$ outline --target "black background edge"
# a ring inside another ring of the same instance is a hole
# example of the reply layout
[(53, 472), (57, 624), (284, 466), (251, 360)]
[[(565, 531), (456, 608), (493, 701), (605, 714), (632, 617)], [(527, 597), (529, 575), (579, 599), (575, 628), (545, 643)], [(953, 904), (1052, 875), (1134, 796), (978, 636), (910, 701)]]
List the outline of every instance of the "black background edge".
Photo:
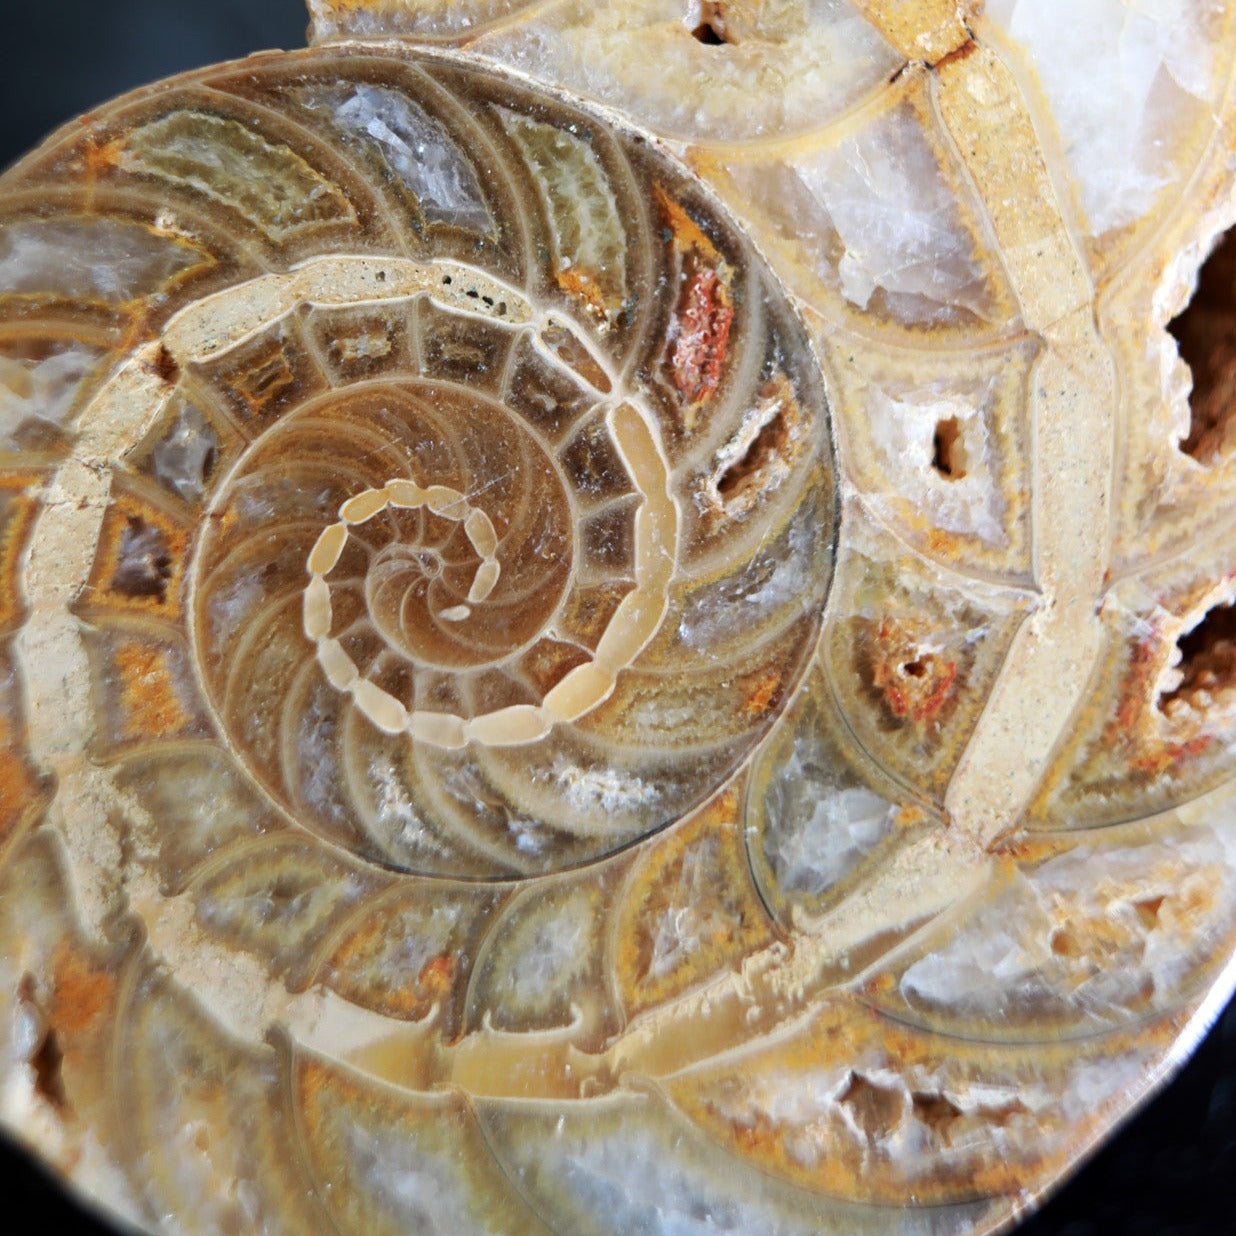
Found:
[[(129, 89), (187, 70), (271, 48), (302, 47), (309, 18), (300, 0), (11, 0), (0, 15), (0, 39), (7, 53), (0, 75), (0, 169), (7, 167), (62, 122)], [(1017, 1229), (1017, 1236), (1232, 1236), (1236, 1231), (1236, 1004), (1233, 1000), (1176, 1077), (1052, 1195), (1044, 1207)], [(9, 1137), (0, 1133), (0, 1192), (6, 1217), (0, 1225), (13, 1236), (50, 1230), (61, 1236), (116, 1236), (117, 1231), (72, 1198), (50, 1172)]]

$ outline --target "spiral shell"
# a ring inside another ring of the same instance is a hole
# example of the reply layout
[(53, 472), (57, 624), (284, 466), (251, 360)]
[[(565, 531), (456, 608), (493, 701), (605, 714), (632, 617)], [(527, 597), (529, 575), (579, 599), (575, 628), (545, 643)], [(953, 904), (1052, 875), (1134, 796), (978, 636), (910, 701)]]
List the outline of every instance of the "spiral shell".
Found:
[[(1096, 1104), (1063, 1119), (1074, 1153), (1145, 1094), (1232, 989), (1232, 789), (1236, 766), (1233, 509), (1236, 469), (1231, 403), (1234, 6), (1173, 0), (1152, 12), (1117, 0), (856, 0), (800, 6), (732, 0), (685, 6), (648, 0), (601, 4), (312, 0), (315, 41), (345, 39), (366, 23), (402, 37), (448, 45), (598, 100), (654, 130), (729, 204), (797, 300), (824, 364), (837, 436), (844, 520), (835, 581), (808, 683), (755, 760), (746, 802), (751, 867), (763, 900), (801, 950), (805, 934), (832, 963), (850, 948), (867, 964), (861, 990), (896, 1023), (929, 1031), (925, 1045), (990, 1043), (986, 1077), (1004, 1087), (1013, 1039), (1021, 1039), (1017, 1093), (1041, 1070), (1066, 1088), (1051, 1105), (1058, 1116), (1076, 1095), (1047, 1062), (1062, 1040), (1100, 1032), (1130, 1072), (1084, 1082)], [(871, 1149), (835, 1184), (848, 1195), (877, 1175), (870, 1159), (898, 1164), (903, 1200), (945, 1177), (961, 1127), (950, 1122), (983, 1106), (954, 1093), (939, 1107), (913, 1066), (884, 1059), (886, 1071), (791, 1115), (769, 1098), (777, 1083), (726, 1082), (741, 1094), (713, 1129), (731, 1148), (781, 1140), (762, 1162), (782, 1174), (821, 1140), (844, 1159), (822, 1126), (863, 1110)], [(1052, 1132), (1015, 1168), (1000, 1126), (1004, 1179), (971, 1162), (972, 1187), (1031, 1194), (1070, 1158)], [(771, 1055), (806, 1090), (817, 1080), (819, 1043), (793, 1067)], [(912, 963), (873, 960), (909, 933)], [(799, 1181), (822, 1179), (818, 1159)]]
[[(65, 544), (78, 546), (80, 607), (94, 635), (112, 742), (146, 727), (125, 713), (124, 665), (170, 667), (169, 706), (184, 733), (217, 733), (275, 807), (320, 836), (390, 868), (472, 878), (550, 872), (612, 852), (684, 815), (728, 777), (758, 740), (801, 674), (828, 587), (836, 525), (827, 420), (819, 375), (775, 285), (715, 208), (670, 165), (564, 106), (559, 116), (511, 88), (494, 96), (450, 67), (407, 65), (392, 85), (359, 56), (328, 65), (320, 58), (258, 72), (243, 89), (284, 105), (277, 125), (216, 75), (190, 80), (93, 127), (89, 147), (67, 142), (14, 178), (51, 180), (101, 161), (88, 216), (67, 196), (52, 217), (9, 219), (11, 265), (114, 239), (150, 284), (117, 286), (116, 298), (147, 297), (144, 342), (92, 397), (73, 456), (53, 483), (87, 504), (58, 526), (45, 518), (31, 540), (33, 602), (48, 554), (63, 581)], [(218, 233), (201, 240), (175, 213), (182, 200), (267, 241), (265, 261)], [(110, 456), (113, 475), (86, 485), (85, 471)], [(46, 293), (64, 298), (82, 292), (58, 273)], [(404, 172), (411, 143), (435, 144), (414, 169)], [(412, 225), (396, 233), (389, 221), (400, 201)], [(95, 267), (94, 278), (122, 282), (125, 269)], [(773, 543), (782, 580), (767, 589)], [(205, 177), (231, 158), (235, 179)]]
[[(37, 866), (53, 881), (75, 871), (86, 929), (115, 941), (113, 873), (90, 849), (120, 841), (122, 898), (150, 938), (130, 945), (132, 976), (101, 994), (122, 1055), (192, 1013), (181, 983), (206, 956), (233, 956), (195, 995), (260, 1058), (266, 1023), (250, 966), (412, 1035), (428, 1069), (454, 1036), (573, 1027), (577, 1044), (599, 1043), (621, 1023), (620, 1004), (596, 987), (618, 885), (640, 861), (631, 847), (689, 817), (734, 780), (801, 680), (817, 636), (835, 556), (837, 507), (827, 402), (813, 353), (775, 278), (700, 185), (647, 141), (577, 105), (449, 58), (361, 50), (268, 57), (187, 77), (123, 101), (59, 136), (4, 178), (0, 243), (6, 365), (46, 390), (4, 428), (20, 467), (8, 473), (9, 717), (20, 792), (5, 824), (12, 880)], [(167, 1118), (141, 1090), (154, 1077), (122, 1069), (108, 1076), (139, 1123)], [(160, 1213), (188, 1213), (190, 1198), (137, 1168)], [(737, 868), (745, 937), (768, 935)]]
[(958, 1233), (1004, 1226), (1149, 1090), (1227, 992), (1236, 940), (1230, 540), (1221, 500), (1233, 487), (1222, 407), (1170, 443), (1153, 432), (1188, 410), (1165, 324), (1230, 210), (1231, 14), (1189, 10), (1187, 51), (1163, 52), (1148, 16), (1120, 43), (1162, 70), (1112, 156), (1147, 145), (1141, 181), (1098, 190), (1068, 138), (1080, 104), (1041, 55), (1042, 26), (1014, 1), (792, 5), (528, 4), (518, 0), (313, 0), (315, 50), (255, 57), (150, 87), (69, 126), (0, 180), (0, 1112), (107, 1207), (156, 1231)]

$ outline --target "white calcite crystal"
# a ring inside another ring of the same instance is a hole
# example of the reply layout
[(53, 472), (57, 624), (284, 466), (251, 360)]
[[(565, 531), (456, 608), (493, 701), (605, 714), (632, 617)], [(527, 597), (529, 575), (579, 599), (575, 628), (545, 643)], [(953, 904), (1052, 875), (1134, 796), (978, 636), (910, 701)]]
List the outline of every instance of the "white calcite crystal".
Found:
[(35, 358), (0, 356), (0, 441), (10, 450), (19, 448), (23, 438), (44, 428), (61, 429), (80, 408), (77, 398), (100, 362), (101, 352), (88, 346), (70, 344), (56, 347), (46, 355)]
[[(984, 13), (1002, 33), (1023, 50), (1046, 97), (1077, 192), (1084, 225), (1096, 236), (1137, 221), (1172, 182), (1178, 154), (1176, 134), (1215, 104), (1216, 50), (1210, 36), (1220, 6), (1201, 0), (989, 0)], [(1069, 54), (1059, 55), (1062, 32), (1067, 32)]]
[(399, 92), (376, 85), (358, 84), (345, 93), (329, 91), (306, 95), (311, 106), (326, 108), (340, 131), (359, 142), (374, 147), (411, 192), (427, 219), (485, 232), (489, 230), (492, 222), (472, 166), (461, 157), (440, 122), (431, 119), (415, 102)]

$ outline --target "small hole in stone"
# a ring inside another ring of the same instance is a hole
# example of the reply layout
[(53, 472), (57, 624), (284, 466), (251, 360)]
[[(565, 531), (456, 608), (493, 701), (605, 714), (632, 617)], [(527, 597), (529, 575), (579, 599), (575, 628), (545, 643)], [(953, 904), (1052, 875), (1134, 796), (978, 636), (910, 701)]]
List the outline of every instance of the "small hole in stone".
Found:
[(169, 384), (174, 384), (179, 375), (179, 366), (174, 357), (164, 345), (160, 345), (154, 361), (154, 369), (157, 375), (165, 382)]
[(783, 413), (779, 411), (760, 429), (741, 458), (730, 465), (717, 481), (717, 490), (724, 502), (729, 503), (751, 485), (785, 447), (788, 436), (788, 427)]
[(1196, 626), (1181, 636), (1178, 642), (1180, 657), (1177, 668), (1181, 677), (1177, 686), (1160, 694), (1158, 704), (1160, 711), (1170, 713), (1177, 701), (1202, 710), (1217, 692), (1236, 687), (1236, 608), (1227, 603), (1211, 608)]
[(55, 1108), (62, 1109), (68, 1104), (62, 1074), (63, 1054), (54, 1029), (48, 1029), (30, 1061), (35, 1074), (35, 1087), (38, 1093)]
[(301, 896), (304, 891), (303, 885), (294, 877), (281, 874), (270, 886), (268, 895), (272, 908), (278, 913), (284, 910)]
[(710, 21), (704, 21), (692, 31), (693, 37), (699, 42), (707, 46), (722, 46), (727, 44), (727, 39), (715, 27)]
[(1141, 900), (1134, 903), (1134, 908), (1143, 927), (1149, 931), (1157, 927), (1161, 910), (1165, 897), (1159, 896)]
[(840, 1103), (849, 1108), (856, 1124), (872, 1140), (887, 1137), (900, 1122), (902, 1114), (902, 1097), (897, 1091), (874, 1083), (860, 1073), (851, 1072), (848, 1085), (839, 1098)]
[(126, 515), (126, 525), (121, 533), (116, 567), (112, 582), (113, 589), (131, 597), (154, 598), (161, 604), (166, 600), (167, 586), (171, 576), (173, 563), (162, 531), (137, 517)]
[(945, 1096), (941, 1094), (920, 1092), (912, 1092), (912, 1111), (917, 1120), (947, 1139), (948, 1129), (962, 1114), (961, 1109)]
[(1233, 449), (1229, 437), (1236, 429), (1236, 229), (1223, 235), (1199, 272), (1197, 289), (1187, 307), (1167, 328), (1178, 341), (1180, 356), (1192, 372), (1192, 391), (1190, 397), (1190, 427), (1187, 435), (1179, 444), (1180, 450), (1202, 463), (1209, 463)]
[(939, 474), (949, 480), (960, 480), (966, 476), (966, 460), (959, 419), (953, 417), (938, 421), (933, 439), (933, 456), (932, 465)]
[(926, 675), (928, 667), (922, 658), (902, 664), (902, 673), (908, 676), (916, 678), (922, 678)]

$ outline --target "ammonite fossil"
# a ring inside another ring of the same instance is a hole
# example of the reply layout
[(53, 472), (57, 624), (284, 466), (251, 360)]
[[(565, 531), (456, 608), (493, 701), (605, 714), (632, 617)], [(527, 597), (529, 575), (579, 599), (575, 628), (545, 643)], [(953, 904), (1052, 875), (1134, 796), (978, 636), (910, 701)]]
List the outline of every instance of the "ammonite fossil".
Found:
[(1232, 12), (1218, 4), (849, 2), (802, 5), (325, 0), (313, 5), (315, 46), (195, 72), (126, 97), (63, 129), (0, 179), (0, 1118), (97, 1201), (152, 1231), (969, 1234), (1008, 1225), (1167, 1074), (1231, 990), (1236, 929), (1236, 664), (1231, 255), (1220, 245), (1184, 318), (1201, 263), (1232, 220)]

